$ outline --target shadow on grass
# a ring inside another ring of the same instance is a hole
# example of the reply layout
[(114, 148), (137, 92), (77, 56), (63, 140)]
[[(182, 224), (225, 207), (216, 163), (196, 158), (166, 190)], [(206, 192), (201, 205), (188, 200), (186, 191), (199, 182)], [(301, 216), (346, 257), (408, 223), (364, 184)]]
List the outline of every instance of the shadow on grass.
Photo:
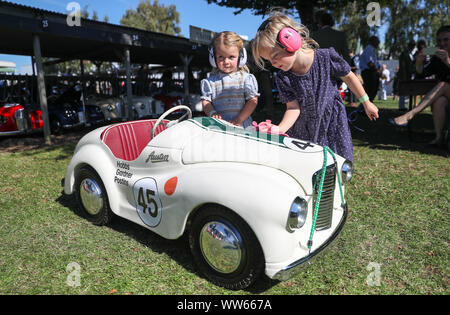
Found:
[[(396, 117), (402, 114), (399, 110), (385, 109), (381, 108), (379, 111), (379, 118), (376, 122), (371, 122), (364, 113), (360, 113), (358, 119), (352, 124), (350, 124), (354, 146), (367, 147), (380, 150), (401, 150), (412, 151), (441, 156), (448, 157), (449, 153), (446, 149), (434, 148), (427, 145), (430, 141), (434, 139), (434, 134), (433, 119), (431, 113), (422, 113), (409, 122), (409, 126), (400, 128), (392, 125), (387, 121), (391, 117)], [(347, 108), (348, 113), (352, 112), (355, 108)]]
[[(368, 147), (372, 149), (387, 150), (399, 150), (414, 151), (429, 154), (448, 157), (450, 153), (444, 149), (430, 147), (425, 144), (434, 139), (434, 131), (432, 115), (428, 112), (421, 113), (412, 120), (409, 127), (401, 128), (397, 128), (391, 125), (387, 120), (391, 117), (396, 117), (404, 113), (394, 109), (379, 108), (379, 119), (372, 123), (367, 117), (365, 112), (359, 113), (355, 122), (350, 125), (354, 147)], [(270, 112), (260, 111), (256, 111), (252, 116), (255, 121), (260, 122), (270, 118), (274, 124), (278, 124), (283, 117), (284, 111), (281, 106), (277, 106), (275, 110)], [(347, 113), (349, 114), (356, 110), (352, 107), (346, 107)]]
[[(135, 223), (115, 215), (112, 221), (108, 226), (112, 229), (134, 239), (138, 242), (154, 252), (167, 254), (170, 258), (174, 260), (187, 271), (193, 273), (202, 278), (208, 281), (203, 275), (199, 273), (193, 262), (189, 244), (188, 237), (186, 232), (179, 238), (175, 240), (166, 239), (151, 231)], [(263, 274), (252, 286), (243, 291), (253, 294), (261, 294), (280, 282), (269, 278)], [(69, 209), (76, 215), (84, 219), (78, 208), (75, 198), (67, 195), (62, 191), (60, 196), (54, 201)]]

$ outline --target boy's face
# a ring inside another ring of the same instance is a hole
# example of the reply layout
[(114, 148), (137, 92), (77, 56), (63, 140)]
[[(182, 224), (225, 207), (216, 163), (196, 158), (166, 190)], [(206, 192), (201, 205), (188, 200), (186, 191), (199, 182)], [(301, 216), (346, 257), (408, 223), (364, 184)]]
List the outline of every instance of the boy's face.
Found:
[(276, 47), (272, 48), (263, 47), (260, 51), (260, 56), (271, 63), (273, 67), (277, 68), (284, 71), (289, 71), (293, 67), (296, 57), (296, 53), (289, 53), (280, 48)]
[(445, 50), (450, 53), (450, 32), (441, 32), (437, 37), (437, 46), (441, 49)]
[(221, 43), (215, 47), (215, 52), (216, 58), (216, 62), (218, 69), (225, 73), (230, 73), (234, 72), (238, 70), (239, 48), (236, 46), (226, 46)]

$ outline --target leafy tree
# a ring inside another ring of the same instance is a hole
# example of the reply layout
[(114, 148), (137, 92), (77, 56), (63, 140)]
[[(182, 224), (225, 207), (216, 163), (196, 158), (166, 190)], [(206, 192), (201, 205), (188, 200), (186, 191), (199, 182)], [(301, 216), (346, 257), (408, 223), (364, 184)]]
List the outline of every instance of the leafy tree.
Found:
[(91, 19), (95, 21), (98, 21), (99, 18), (97, 13), (94, 9)]
[[(376, 34), (378, 30), (377, 26), (369, 27), (367, 23), (367, 13), (366, 11), (367, 5), (356, 1), (348, 3), (337, 10), (332, 11), (333, 18), (338, 22), (335, 28), (345, 32), (347, 36), (348, 44), (349, 49), (355, 52), (360, 48), (367, 45), (369, 37)], [(381, 15), (382, 19), (385, 15)]]
[[(239, 9), (233, 13), (238, 14), (247, 9), (251, 10), (256, 15), (262, 15), (264, 16), (268, 14), (271, 8), (284, 8), (292, 13), (296, 10), (301, 21), (301, 23), (314, 30), (315, 19), (314, 21), (314, 13), (318, 8), (333, 11), (337, 11), (341, 12), (342, 8), (346, 6), (349, 1), (345, 0), (266, 0), (206, 0), (209, 4), (213, 3), (222, 6), (235, 8)], [(358, 1), (359, 6), (366, 8), (367, 4), (372, 1), (366, 0)], [(377, 1), (382, 5), (388, 1), (386, 0)]]
[(421, 1), (421, 6), (423, 14), (420, 23), (420, 33), (417, 33), (419, 38), (426, 39), (428, 46), (436, 44), (435, 40), (436, 40), (435, 36), (436, 32), (441, 26), (446, 25), (450, 25), (450, 17), (449, 13), (450, 4), (450, 0), (429, 0), (425, 1)]
[(154, 0), (153, 5), (150, 0), (141, 0), (136, 10), (129, 9), (122, 17), (120, 21), (121, 25), (133, 27), (145, 30), (163, 33), (171, 35), (178, 35), (182, 32), (178, 25), (179, 21), (179, 14), (176, 9), (176, 5), (170, 5), (166, 7), (163, 5), (159, 5), (159, 0)]
[[(329, 11), (337, 22), (336, 28), (345, 32), (349, 43), (349, 48), (356, 51), (357, 47), (366, 47), (370, 35), (377, 35), (380, 27), (376, 26), (368, 26), (367, 19), (369, 13), (366, 6), (373, 0), (348, 1), (344, 0), (269, 0), (206, 0), (206, 2), (238, 9), (233, 13), (238, 14), (247, 9), (251, 10), (255, 15), (268, 15), (271, 8), (282, 8), (292, 15), (297, 11), (301, 23), (314, 31), (317, 22), (314, 18), (314, 13), (319, 10)], [(449, 10), (450, 0), (378, 0), (381, 10), (381, 25), (389, 25), (386, 34), (384, 46), (392, 57), (397, 57), (411, 39), (425, 38), (429, 45), (434, 45), (436, 31), (440, 26), (450, 24)]]
[(424, 12), (419, 6), (421, 0), (411, 0), (407, 1), (403, 0), (396, 0), (398, 1), (393, 1), (387, 5), (388, 10), (386, 10), (389, 22), (389, 27), (386, 33), (385, 42), (385, 46), (389, 51), (389, 56), (398, 57), (410, 41), (414, 39), (414, 38), (420, 30), (420, 21), (423, 16)]
[(85, 5), (81, 11), (80, 14), (81, 12), (81, 18), (87, 18), (85, 19), (89, 18), (89, 16), (88, 5)]

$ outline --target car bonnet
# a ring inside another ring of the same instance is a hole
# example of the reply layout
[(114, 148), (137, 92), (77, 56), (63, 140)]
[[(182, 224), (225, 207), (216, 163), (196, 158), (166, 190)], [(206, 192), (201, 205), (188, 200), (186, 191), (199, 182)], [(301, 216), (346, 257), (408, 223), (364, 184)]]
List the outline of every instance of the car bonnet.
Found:
[(224, 121), (207, 117), (201, 117), (188, 120), (188, 122), (198, 127), (202, 132), (197, 132), (184, 143), (182, 158), (184, 164), (204, 163), (213, 162), (229, 162), (257, 164), (275, 168), (282, 170), (293, 176), (298, 178), (299, 173), (310, 173), (305, 170), (315, 171), (321, 168), (323, 163), (323, 147), (319, 145), (298, 139), (283, 136), (264, 133), (249, 128), (245, 129), (232, 125)]

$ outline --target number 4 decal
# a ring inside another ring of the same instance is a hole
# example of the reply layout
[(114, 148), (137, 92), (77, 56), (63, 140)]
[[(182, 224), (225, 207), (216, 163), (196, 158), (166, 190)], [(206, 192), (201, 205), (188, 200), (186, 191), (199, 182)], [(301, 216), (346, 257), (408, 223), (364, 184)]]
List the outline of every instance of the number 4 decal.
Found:
[(309, 152), (317, 152), (320, 147), (312, 143), (305, 141), (300, 140), (298, 139), (285, 137), (282, 142), (289, 148), (296, 151)]
[(297, 140), (293, 140), (291, 143), (298, 147), (299, 149), (304, 150), (309, 147), (315, 147), (309, 143), (311, 142), (305, 142), (307, 143)]
[(136, 203), (136, 208), (139, 216), (143, 222), (147, 225), (151, 227), (155, 227), (159, 224), (161, 220), (162, 210), (162, 205), (159, 197), (158, 192), (156, 181), (152, 178), (142, 178), (135, 183), (133, 187), (134, 196)]

